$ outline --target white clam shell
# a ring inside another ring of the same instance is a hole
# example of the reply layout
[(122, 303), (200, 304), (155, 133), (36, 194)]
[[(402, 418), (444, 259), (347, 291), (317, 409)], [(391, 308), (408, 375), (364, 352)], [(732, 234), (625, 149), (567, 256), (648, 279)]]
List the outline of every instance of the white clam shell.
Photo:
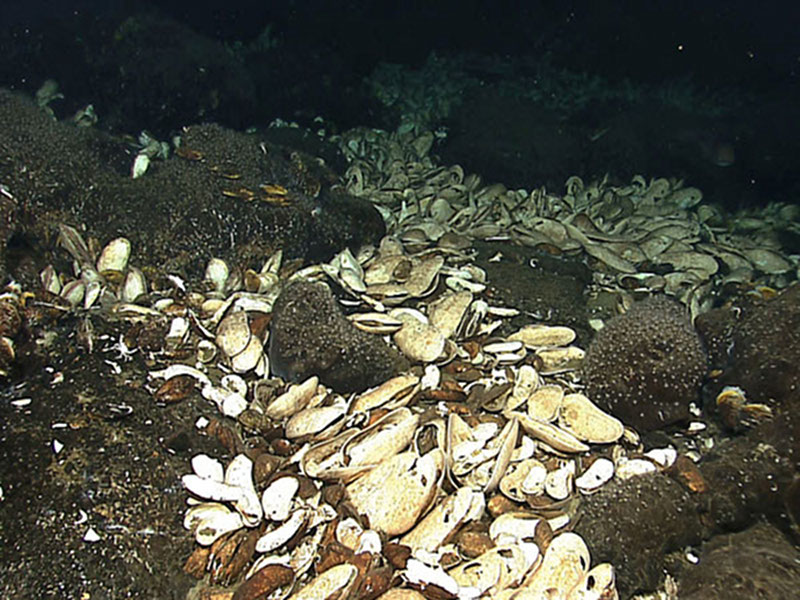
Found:
[(585, 493), (590, 493), (597, 490), (613, 478), (615, 469), (612, 461), (606, 458), (601, 457), (594, 461), (587, 470), (582, 473), (575, 481), (576, 488)]
[(210, 282), (216, 292), (221, 293), (223, 290), (230, 274), (230, 270), (226, 262), (219, 258), (211, 258), (207, 264), (205, 271), (205, 280)]
[(565, 394), (563, 389), (560, 385), (554, 384), (548, 384), (542, 386), (534, 391), (528, 399), (527, 406), (527, 413), (532, 419), (544, 422), (553, 422), (557, 417)]
[(354, 585), (358, 580), (358, 568), (354, 565), (347, 563), (343, 563), (330, 568), (318, 575), (306, 585), (290, 596), (294, 600), (327, 600), (333, 598), (347, 598)]
[(220, 482), (224, 481), (224, 467), (220, 461), (205, 454), (198, 454), (192, 458), (191, 463), (194, 473), (199, 477)]
[(262, 494), (262, 505), (265, 517), (273, 521), (283, 521), (289, 518), (294, 498), (299, 488), (299, 482), (297, 478), (292, 476), (285, 476), (275, 480), (266, 488)]
[(411, 529), (418, 519), (434, 498), (443, 474), (445, 460), (444, 453), (437, 449), (420, 457), (414, 452), (403, 452), (383, 462), (374, 469), (347, 486), (347, 494), (357, 511), (368, 516), (371, 528), (389, 535), (398, 535)]
[(558, 451), (576, 453), (589, 451), (589, 446), (579, 440), (572, 434), (552, 424), (539, 421), (535, 419), (531, 419), (528, 415), (516, 412), (512, 414), (519, 419), (521, 425), (525, 431), (533, 437), (542, 441)]
[(436, 328), (405, 309), (390, 312), (391, 316), (403, 322), (402, 328), (393, 334), (393, 340), (400, 350), (410, 359), (420, 362), (432, 362), (439, 358), (444, 352), (446, 340), (445, 336)]
[(283, 522), (273, 529), (268, 531), (257, 540), (255, 549), (258, 552), (264, 553), (273, 551), (279, 548), (289, 541), (306, 522), (307, 514), (305, 510), (300, 509), (295, 511)]
[(572, 492), (575, 469), (575, 464), (572, 460), (557, 469), (548, 472), (545, 481), (545, 492), (551, 497), (556, 500), (563, 500), (569, 497)]
[(194, 532), (196, 541), (203, 546), (208, 546), (225, 534), (243, 527), (244, 523), (240, 514), (219, 503), (209, 502), (196, 505), (187, 510), (183, 523), (186, 529)]
[(318, 376), (313, 376), (299, 384), (292, 384), (287, 391), (280, 395), (266, 407), (265, 414), (272, 419), (278, 420), (291, 415), (306, 407), (316, 392), (319, 381)]
[(462, 487), (439, 503), (410, 531), (400, 539), (400, 543), (409, 546), (412, 550), (421, 549), (434, 553), (462, 524), (480, 517), (485, 506), (485, 496), (480, 492), (467, 487)]
[(585, 395), (578, 393), (566, 394), (561, 403), (559, 423), (562, 427), (580, 440), (591, 443), (613, 443), (622, 437), (624, 430), (622, 422), (597, 407)]
[(337, 424), (341, 427), (344, 423), (343, 418), (347, 411), (347, 404), (343, 400), (330, 406), (319, 406), (306, 408), (290, 417), (286, 424), (284, 429), (286, 437), (291, 440), (320, 435), (324, 430), (335, 429)]
[(232, 311), (227, 314), (218, 325), (216, 332), (216, 343), (225, 355), (229, 357), (234, 357), (242, 353), (248, 345), (253, 337), (250, 330), (246, 311)]
[(547, 590), (554, 590), (558, 597), (565, 597), (584, 577), (589, 570), (590, 562), (590, 556), (588, 548), (580, 536), (571, 532), (565, 532), (554, 537), (547, 549), (541, 564), (534, 574), (524, 585), (525, 594), (539, 594), (544, 597)]
[(125, 302), (135, 302), (141, 297), (147, 294), (147, 285), (145, 277), (141, 270), (137, 268), (131, 268), (127, 273), (123, 282), (120, 294), (121, 299)]

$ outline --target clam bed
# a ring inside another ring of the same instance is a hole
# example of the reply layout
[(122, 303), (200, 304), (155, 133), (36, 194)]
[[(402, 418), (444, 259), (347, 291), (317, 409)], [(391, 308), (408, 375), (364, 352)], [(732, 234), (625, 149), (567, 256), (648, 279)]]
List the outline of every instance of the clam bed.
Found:
[[(45, 288), (80, 308), (106, 302), (121, 319), (170, 319), (162, 367), (150, 372), (153, 395), (165, 403), (197, 389), (230, 420), (224, 431), (280, 439), (280, 453), (239, 454), (226, 465), (210, 456), (196, 455), (183, 482), (190, 496), (184, 523), (199, 544), (186, 569), (228, 587), (217, 597), (368, 597), (423, 594), (427, 597), (535, 597), (549, 589), (568, 598), (615, 597), (613, 565), (592, 565), (587, 545), (571, 530), (582, 498), (615, 478), (637, 477), (670, 467), (677, 458), (674, 448), (644, 453), (636, 433), (595, 406), (582, 392), (576, 372), (583, 354), (570, 327), (536, 321), (512, 328), (507, 321), (520, 316), (514, 307), (495, 305), (488, 294), (486, 273), (474, 264), (474, 240), (504, 241), (567, 256), (583, 256), (594, 268), (594, 293), (614, 294), (622, 308), (639, 295), (662, 291), (683, 301), (695, 316), (710, 306), (713, 292), (725, 286), (766, 285), (780, 288), (796, 278), (796, 260), (783, 254), (773, 235), (777, 227), (797, 228), (794, 206), (773, 206), (733, 228), (702, 201), (700, 191), (673, 180), (635, 178), (628, 187), (570, 179), (564, 196), (485, 185), (457, 167), (437, 168), (427, 156), (432, 137), (361, 131), (341, 141), (352, 162), (345, 181), (348, 191), (376, 202), (390, 230), (378, 247), (342, 252), (329, 263), (297, 270), (283, 265), (280, 253), (269, 258), (260, 271), (234, 272), (216, 259), (207, 268), (208, 290), (179, 301), (166, 293), (141, 305), (147, 286), (141, 271), (127, 267), (131, 244), (115, 239), (96, 258), (76, 231), (62, 227), (63, 243), (82, 269), (75, 279), (48, 269), (41, 275)], [(416, 367), (363, 394), (340, 395), (311, 378), (291, 386), (270, 375), (266, 319), (282, 286), (297, 278), (334, 286), (355, 327), (389, 338)]]

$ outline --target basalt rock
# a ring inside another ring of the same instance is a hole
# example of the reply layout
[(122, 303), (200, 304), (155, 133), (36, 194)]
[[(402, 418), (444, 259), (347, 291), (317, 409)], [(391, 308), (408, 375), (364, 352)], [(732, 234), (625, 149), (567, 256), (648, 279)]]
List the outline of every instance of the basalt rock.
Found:
[(269, 357), (272, 371), (287, 380), (301, 381), (312, 375), (317, 375), (323, 383), (342, 393), (356, 392), (381, 383), (397, 373), (408, 368), (408, 361), (398, 352), (383, 342), (380, 337), (358, 330), (344, 317), (329, 289), (323, 284), (298, 281), (290, 284), (284, 289), (274, 304), (269, 343)]
[(200, 274), (209, 257), (218, 256), (241, 266), (258, 266), (267, 254), (281, 247), (286, 255), (316, 260), (324, 259), (341, 249), (376, 241), (385, 232), (381, 217), (367, 201), (352, 198), (335, 185), (336, 175), (311, 156), (271, 144), (257, 136), (239, 133), (214, 125), (189, 126), (182, 131), (180, 151), (166, 160), (153, 160), (144, 176), (132, 180), (130, 172), (135, 153), (126, 141), (89, 128), (79, 128), (71, 123), (56, 121), (23, 95), (0, 90), (0, 180), (5, 185), (0, 203), (0, 256), (11, 235), (35, 251), (48, 252), (55, 247), (59, 222), (83, 229), (102, 244), (120, 235), (130, 239), (138, 261), (188, 274)]

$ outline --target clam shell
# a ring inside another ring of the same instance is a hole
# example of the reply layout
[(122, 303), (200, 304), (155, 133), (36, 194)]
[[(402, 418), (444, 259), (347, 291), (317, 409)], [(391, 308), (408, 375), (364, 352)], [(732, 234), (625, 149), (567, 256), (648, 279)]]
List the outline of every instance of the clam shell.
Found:
[(468, 309), (473, 299), (473, 294), (468, 291), (462, 291), (460, 292), (447, 292), (430, 304), (428, 312), (431, 325), (441, 332), (446, 338), (452, 338), (459, 332)]
[(434, 498), (444, 469), (445, 458), (443, 452), (437, 449), (420, 457), (414, 452), (404, 452), (389, 459), (347, 486), (347, 494), (356, 510), (368, 517), (371, 528), (389, 535), (399, 535), (411, 529)]
[(355, 399), (351, 408), (351, 413), (365, 412), (378, 407), (395, 408), (407, 404), (419, 388), (420, 377), (412, 374), (403, 374), (390, 379), (379, 386), (362, 394)]
[(538, 538), (537, 528), (540, 528), (543, 522), (542, 518), (535, 514), (530, 512), (518, 511), (512, 511), (501, 515), (493, 520), (489, 528), (489, 535), (492, 540), (499, 545), (517, 543), (527, 541), (531, 542)]
[(445, 349), (446, 338), (440, 331), (428, 323), (423, 322), (418, 318), (405, 310), (392, 311), (390, 315), (403, 322), (403, 327), (393, 335), (393, 340), (400, 350), (410, 359), (420, 362), (433, 362), (441, 356)]
[(535, 420), (524, 414), (516, 412), (512, 414), (519, 419), (521, 425), (526, 432), (535, 438), (544, 442), (553, 448), (560, 451), (575, 453), (588, 451), (589, 447), (570, 433), (551, 424)]
[(578, 368), (584, 357), (585, 353), (581, 348), (574, 346), (568, 346), (564, 347), (539, 349), (536, 355), (542, 360), (543, 364), (540, 372), (543, 376), (572, 370)]
[(299, 384), (291, 384), (287, 391), (280, 395), (266, 407), (265, 414), (272, 419), (278, 420), (291, 415), (305, 408), (314, 396), (318, 387), (319, 381), (318, 376), (313, 376)]
[(544, 482), (547, 472), (545, 467), (538, 459), (530, 458), (516, 463), (512, 463), (502, 478), (499, 484), (500, 491), (507, 497), (518, 502), (524, 502), (528, 494), (538, 495), (544, 492)]
[(321, 439), (334, 435), (344, 424), (344, 417), (347, 412), (347, 403), (343, 399), (329, 406), (319, 406), (306, 408), (292, 415), (284, 426), (284, 431), (287, 438), (291, 440), (306, 438), (312, 436)]
[(573, 532), (565, 532), (554, 537), (544, 555), (541, 565), (523, 585), (526, 595), (531, 592), (544, 595), (547, 590), (554, 590), (559, 597), (565, 597), (569, 591), (581, 582), (589, 570), (590, 560), (589, 550), (581, 537)]
[(329, 600), (333, 598), (348, 598), (358, 579), (358, 569), (354, 564), (344, 563), (332, 567), (318, 575), (307, 584), (290, 596), (290, 600)]
[(294, 498), (299, 488), (299, 482), (297, 478), (292, 476), (284, 476), (273, 481), (262, 493), (261, 502), (263, 509), (265, 518), (274, 521), (284, 521), (289, 518), (290, 513)]
[(614, 464), (611, 460), (601, 457), (594, 461), (587, 470), (582, 473), (575, 481), (576, 488), (585, 493), (590, 493), (597, 490), (613, 478), (614, 472)]
[(384, 313), (376, 312), (368, 312), (364, 313), (358, 313), (348, 316), (351, 323), (358, 328), (369, 333), (385, 335), (386, 334), (392, 334), (396, 332), (403, 326), (403, 322)]
[(622, 422), (598, 408), (585, 395), (578, 393), (565, 395), (561, 403), (559, 422), (560, 426), (582, 441), (593, 443), (611, 443), (616, 441), (623, 435), (624, 429)]
[(235, 373), (245, 373), (254, 370), (258, 371), (259, 365), (264, 363), (265, 359), (263, 344), (259, 338), (252, 336), (248, 343), (242, 351), (231, 358), (231, 367)]
[(256, 543), (255, 550), (262, 553), (271, 552), (279, 548), (295, 536), (302, 526), (306, 523), (307, 517), (306, 511), (301, 509), (293, 512), (286, 520), (276, 527), (268, 531), (259, 538)]
[(102, 274), (111, 271), (125, 271), (131, 251), (131, 244), (129, 240), (123, 237), (119, 237), (109, 242), (103, 249), (97, 261), (96, 266), (97, 271)]
[(585, 574), (581, 579), (570, 591), (567, 600), (614, 600), (618, 598), (615, 582), (615, 574), (613, 566), (608, 563), (603, 563), (594, 567)]
[(206, 502), (194, 506), (188, 509), (183, 522), (184, 528), (193, 532), (197, 543), (203, 546), (208, 546), (227, 533), (242, 528), (244, 523), (240, 514), (217, 502)]
[(213, 287), (216, 292), (221, 293), (223, 290), (230, 274), (230, 270), (226, 262), (219, 258), (211, 258), (208, 262), (205, 271), (204, 279), (212, 284)]
[(572, 460), (557, 469), (548, 472), (545, 481), (545, 492), (551, 497), (556, 500), (563, 500), (569, 497), (572, 491), (575, 471), (575, 464)]
[(566, 346), (572, 343), (576, 337), (575, 331), (571, 327), (536, 324), (532, 324), (523, 327), (509, 336), (508, 340), (517, 340), (523, 343), (527, 348), (534, 349), (548, 347), (553, 347)]
[(231, 311), (222, 320), (217, 327), (215, 340), (222, 352), (229, 357), (235, 357), (244, 351), (253, 337), (250, 330), (246, 311)]
[(533, 419), (543, 422), (552, 422), (557, 418), (564, 396), (564, 390), (560, 385), (554, 384), (549, 384), (543, 386), (538, 389), (528, 398), (527, 407), (527, 415)]
[(413, 550), (420, 549), (430, 552), (435, 552), (441, 545), (446, 544), (459, 528), (466, 522), (479, 518), (484, 510), (485, 502), (483, 493), (464, 486), (440, 502), (410, 531), (400, 539), (400, 543), (409, 547)]
[(419, 422), (419, 416), (413, 413), (407, 408), (401, 407), (387, 414), (367, 428), (348, 439), (344, 446), (342, 451), (345, 457), (345, 463), (350, 467), (354, 467), (378, 464), (398, 453), (410, 443)]

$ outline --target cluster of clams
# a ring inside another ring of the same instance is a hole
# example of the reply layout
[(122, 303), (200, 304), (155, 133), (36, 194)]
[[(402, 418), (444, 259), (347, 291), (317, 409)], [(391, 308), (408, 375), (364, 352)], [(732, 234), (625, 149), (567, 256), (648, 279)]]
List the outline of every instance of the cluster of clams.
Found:
[(727, 216), (713, 204), (704, 204), (701, 190), (685, 186), (681, 180), (635, 176), (628, 185), (612, 185), (607, 178), (587, 184), (578, 176), (568, 178), (564, 196), (543, 190), (509, 190), (503, 184), (482, 185), (478, 175), (465, 175), (460, 166), (438, 167), (428, 155), (434, 134), (394, 133), (363, 129), (350, 131), (338, 141), (351, 164), (345, 179), (348, 192), (374, 201), (398, 235), (418, 235), (446, 247), (452, 237), (504, 240), (561, 255), (582, 255), (596, 270), (597, 287), (626, 297), (635, 292), (663, 292), (684, 301), (694, 316), (710, 307), (714, 293), (725, 287), (739, 289), (759, 285), (781, 288), (798, 278), (798, 257), (784, 254), (780, 238), (800, 232), (800, 208), (790, 204), (772, 203), (764, 208)]
[[(627, 188), (569, 179), (565, 196), (487, 186), (458, 167), (437, 167), (428, 155), (434, 137), (358, 130), (340, 140), (352, 164), (345, 181), (350, 192), (373, 199), (386, 220), (389, 233), (376, 247), (342, 251), (328, 263), (301, 268), (283, 263), (280, 252), (267, 258), (262, 269), (241, 272), (214, 258), (209, 262), (202, 291), (193, 291), (172, 275), (169, 288), (132, 284), (141, 272), (126, 265), (131, 245), (120, 238), (93, 252), (74, 229), (62, 228), (62, 240), (76, 262), (74, 279), (48, 269), (41, 274), (45, 288), (78, 308), (105, 307), (123, 318), (164, 323), (165, 343), (152, 357), (161, 367), (150, 372), (152, 394), (159, 402), (175, 402), (198, 390), (224, 417), (197, 425), (221, 439), (235, 457), (226, 465), (208, 455), (196, 455), (182, 481), (189, 495), (184, 523), (199, 545), (186, 564), (187, 571), (210, 582), (204, 598), (244, 600), (267, 598), (616, 598), (614, 571), (607, 563), (592, 567), (588, 547), (572, 530), (581, 498), (614, 480), (642, 476), (672, 467), (683, 459), (672, 446), (645, 452), (636, 432), (595, 405), (583, 391), (577, 372), (584, 354), (571, 327), (533, 322), (511, 331), (506, 320), (520, 315), (513, 307), (492, 305), (485, 272), (472, 263), (474, 239), (499, 239), (566, 254), (583, 254), (597, 269), (596, 282), (622, 295), (641, 289), (674, 295), (697, 312), (705, 308), (712, 290), (732, 282), (783, 284), (795, 275), (796, 263), (761, 231), (722, 227), (722, 217), (700, 203), (701, 193), (674, 181), (635, 179)], [(336, 290), (353, 326), (384, 338), (408, 358), (412, 368), (365, 392), (343, 395), (321, 384), (316, 375), (292, 384), (273, 374), (267, 351), (272, 307), (284, 284), (296, 278), (325, 282)], [(777, 212), (796, 228), (789, 208)], [(126, 260), (109, 262), (120, 251)]]

